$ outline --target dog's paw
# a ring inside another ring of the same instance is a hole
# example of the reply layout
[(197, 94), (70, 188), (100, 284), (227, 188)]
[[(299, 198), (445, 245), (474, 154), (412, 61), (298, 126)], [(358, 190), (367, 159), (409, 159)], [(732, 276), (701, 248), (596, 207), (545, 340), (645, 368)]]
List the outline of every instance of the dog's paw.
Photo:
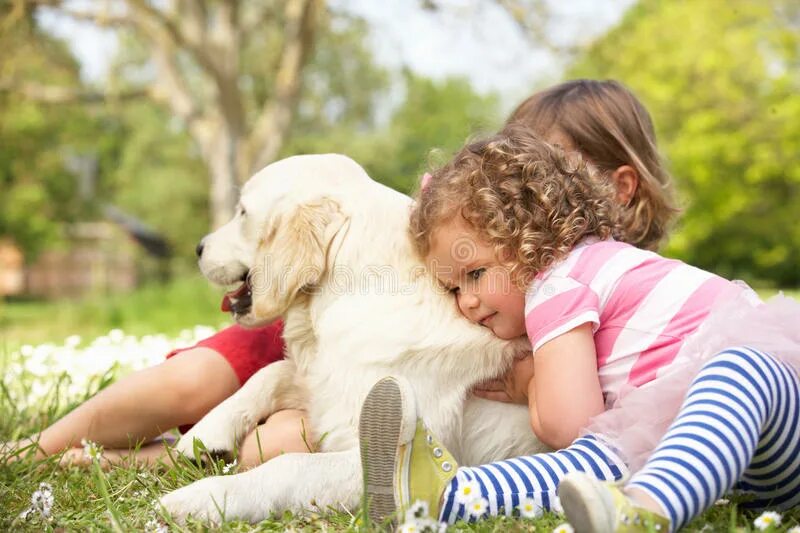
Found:
[(222, 431), (215, 431), (205, 424), (199, 424), (194, 426), (191, 430), (181, 437), (175, 446), (175, 450), (180, 454), (192, 460), (196, 459), (195, 448), (195, 439), (202, 444), (200, 458), (203, 462), (210, 460), (214, 461), (220, 458), (224, 459), (226, 463), (230, 462), (234, 459), (235, 437)]
[(184, 524), (189, 516), (216, 526), (220, 524), (226, 519), (236, 519), (235, 512), (232, 505), (234, 499), (230, 493), (228, 479), (218, 476), (203, 479), (169, 493), (160, 498), (159, 503), (178, 523)]

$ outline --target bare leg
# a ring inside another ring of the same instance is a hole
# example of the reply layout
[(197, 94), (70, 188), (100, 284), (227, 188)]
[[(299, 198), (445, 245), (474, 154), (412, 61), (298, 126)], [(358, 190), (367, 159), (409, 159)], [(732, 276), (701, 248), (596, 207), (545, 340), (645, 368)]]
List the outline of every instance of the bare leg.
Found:
[[(37, 456), (42, 457), (79, 445), (83, 438), (95, 442), (108, 450), (133, 448), (137, 443), (148, 443), (165, 431), (183, 424), (195, 423), (211, 409), (241, 387), (233, 369), (221, 354), (209, 348), (197, 347), (180, 353), (162, 363), (127, 376), (114, 383), (30, 439), (38, 442), (39, 450)], [(22, 440), (17, 447), (26, 445)]]
[(288, 409), (274, 413), (245, 438), (240, 447), (238, 462), (242, 470), (252, 468), (283, 453), (302, 452), (313, 452), (316, 443), (312, 441), (305, 411)]
[[(127, 464), (134, 464), (151, 466), (163, 462), (169, 465), (170, 457), (166, 451), (163, 442), (152, 442), (137, 448), (113, 449), (103, 450), (102, 456), (98, 460), (101, 467), (105, 470), (109, 469), (112, 465)], [(70, 448), (60, 457), (60, 465), (64, 467), (73, 466), (88, 466), (92, 465), (92, 459), (86, 456), (82, 448)]]
[[(284, 453), (311, 453), (316, 445), (312, 440), (306, 420), (306, 413), (301, 410), (287, 410), (276, 412), (249, 434), (241, 444), (238, 460), (240, 470), (250, 469)], [(163, 442), (153, 442), (142, 446), (137, 450), (133, 448), (117, 449), (108, 449), (103, 451), (103, 455), (99, 460), (102, 468), (106, 469), (113, 465), (134, 461), (136, 464), (154, 465), (160, 462), (169, 463), (169, 455), (166, 451)], [(85, 456), (82, 448), (68, 449), (61, 457), (61, 466), (90, 466), (93, 460)]]

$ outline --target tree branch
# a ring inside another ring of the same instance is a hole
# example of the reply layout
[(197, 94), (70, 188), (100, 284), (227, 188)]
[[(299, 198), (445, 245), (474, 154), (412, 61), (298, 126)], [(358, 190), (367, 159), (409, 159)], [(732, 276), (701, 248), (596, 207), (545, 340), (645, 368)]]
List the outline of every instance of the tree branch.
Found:
[(18, 94), (29, 100), (47, 104), (90, 103), (102, 103), (107, 101), (139, 99), (150, 95), (150, 91), (145, 88), (140, 88), (111, 93), (106, 93), (95, 91), (90, 91), (80, 88), (49, 86), (31, 82), (15, 83), (7, 80), (0, 82), (0, 92), (10, 92)]
[(252, 12), (243, 20), (241, 27), (241, 32), (243, 39), (248, 40), (254, 31), (258, 31), (264, 27), (264, 23), (271, 18), (277, 18), (278, 14), (274, 4), (270, 2), (264, 2), (263, 5), (257, 6), (256, 3), (250, 4), (245, 4), (242, 8), (256, 9)]
[(286, 5), (285, 37), (284, 45), (275, 81), (275, 89), (273, 99), (264, 105), (255, 123), (244, 151), (244, 159), (240, 163), (240, 175), (248, 175), (274, 160), (283, 145), (294, 114), (294, 108), (300, 92), (302, 70), (312, 47), (317, 28), (317, 19), (323, 7), (323, 0), (287, 0)]
[(219, 85), (221, 78), (220, 70), (206, 50), (201, 41), (196, 41), (187, 35), (194, 33), (180, 25), (165, 12), (152, 6), (145, 0), (127, 0), (128, 4), (133, 11), (142, 17), (142, 21), (146, 21), (153, 26), (149, 32), (147, 26), (140, 24), (141, 29), (153, 37), (159, 35), (169, 41), (177, 48), (186, 50), (195, 60), (202, 69)]
[(80, 21), (89, 22), (102, 27), (114, 27), (131, 26), (136, 23), (128, 16), (116, 14), (99, 13), (95, 12), (73, 10), (62, 7), (57, 7), (59, 12), (75, 20)]
[(174, 113), (184, 121), (189, 126), (201, 112), (201, 107), (199, 101), (190, 89), (178, 66), (176, 58), (176, 50), (170, 43), (163, 43), (152, 48), (152, 57), (161, 75), (154, 85), (154, 89), (152, 93), (154, 99), (167, 103)]

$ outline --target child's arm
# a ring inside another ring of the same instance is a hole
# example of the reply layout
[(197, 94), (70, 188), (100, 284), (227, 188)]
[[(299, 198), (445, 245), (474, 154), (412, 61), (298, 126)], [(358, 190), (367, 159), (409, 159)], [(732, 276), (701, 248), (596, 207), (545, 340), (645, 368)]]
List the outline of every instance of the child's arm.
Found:
[(579, 430), (586, 425), (590, 418), (604, 411), (604, 402), (597, 372), (597, 361), (591, 323), (585, 323), (543, 344), (534, 354), (534, 377), (530, 380), (528, 394), (532, 428), (542, 442), (555, 449), (567, 447), (577, 438)]
[(526, 353), (523, 357), (515, 359), (509, 371), (503, 376), (477, 384), (472, 392), (477, 396), (488, 400), (525, 405), (529, 405), (529, 385), (533, 377), (534, 363), (531, 351)]

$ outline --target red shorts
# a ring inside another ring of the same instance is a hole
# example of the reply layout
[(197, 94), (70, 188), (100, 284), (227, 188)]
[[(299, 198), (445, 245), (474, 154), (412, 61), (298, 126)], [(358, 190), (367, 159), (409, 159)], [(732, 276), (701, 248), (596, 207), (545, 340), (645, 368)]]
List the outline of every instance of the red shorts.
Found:
[[(281, 320), (276, 320), (266, 326), (250, 329), (235, 325), (226, 328), (192, 346), (175, 350), (167, 354), (167, 359), (181, 352), (199, 347), (206, 347), (214, 350), (222, 355), (232, 367), (242, 385), (255, 373), (270, 363), (283, 359), (285, 346), (282, 336), (283, 324)], [(179, 427), (179, 431), (184, 435), (193, 425), (184, 425)]]
[(166, 355), (168, 359), (178, 353), (199, 347), (207, 347), (221, 354), (228, 362), (236, 374), (241, 384), (245, 383), (255, 372), (273, 362), (283, 359), (285, 346), (282, 336), (283, 324), (281, 320), (277, 320), (265, 326), (251, 329), (235, 325), (226, 328), (190, 347), (175, 350)]

